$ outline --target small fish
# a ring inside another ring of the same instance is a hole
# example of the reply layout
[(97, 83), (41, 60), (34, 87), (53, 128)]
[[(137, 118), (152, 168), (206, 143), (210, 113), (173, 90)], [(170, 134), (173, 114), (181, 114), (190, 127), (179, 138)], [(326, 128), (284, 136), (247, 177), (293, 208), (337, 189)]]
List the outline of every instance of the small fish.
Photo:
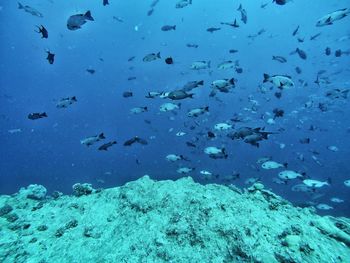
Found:
[(178, 9), (183, 8), (187, 6), (192, 4), (192, 0), (180, 0), (180, 1), (176, 3), (175, 7)]
[(129, 81), (138, 79), (135, 77), (128, 77), (127, 81), (128, 80)]
[(210, 67), (211, 61), (196, 61), (192, 63), (190, 68), (194, 70), (198, 70), (211, 68)]
[(22, 129), (18, 128), (16, 129), (12, 129), (8, 130), (8, 133), (13, 134), (17, 133), (21, 133), (22, 131)]
[(317, 38), (322, 34), (320, 33), (318, 33), (310, 37), (310, 39), (311, 41), (316, 39)]
[(109, 1), (108, 3), (109, 0), (103, 0), (103, 6), (109, 5)]
[(236, 64), (233, 61), (229, 60), (230, 61), (225, 61), (219, 64), (218, 64), (217, 68), (221, 70), (224, 70), (234, 68)]
[(296, 29), (293, 31), (292, 35), (295, 36), (297, 34), (300, 27), (299, 24)]
[(124, 146), (130, 146), (135, 143), (136, 143), (136, 142), (141, 144), (143, 145), (147, 145), (148, 143), (147, 141), (137, 136), (136, 136), (132, 138), (126, 141), (125, 140)]
[(290, 1), (291, 0), (273, 0), (273, 2), (274, 2), (278, 5), (284, 5)]
[(343, 8), (330, 13), (322, 17), (317, 21), (316, 26), (319, 27), (330, 25), (331, 25), (336, 21), (342, 19), (347, 16), (350, 12), (350, 8)]
[(133, 92), (129, 91), (125, 91), (125, 93), (124, 91), (122, 95), (124, 98), (128, 98), (133, 96)]
[(172, 110), (180, 109), (181, 104), (179, 103), (180, 104), (169, 103), (165, 103), (161, 105), (159, 109), (160, 109), (160, 111), (165, 112), (174, 111)]
[(161, 27), (162, 32), (163, 31), (167, 31), (176, 30), (176, 25), (165, 25)]
[(169, 65), (173, 64), (174, 63), (172, 57), (169, 57), (165, 59), (165, 63)]
[(41, 38), (46, 38), (47, 40), (48, 36), (48, 32), (46, 28), (42, 25), (39, 27), (38, 25), (37, 27), (39, 31), (34, 31), (41, 34), (42, 35)]
[(167, 97), (172, 100), (180, 100), (188, 98), (193, 98), (194, 93), (186, 93), (185, 91), (181, 90), (177, 90), (173, 91), (169, 92), (169, 93)]
[(86, 69), (87, 72), (93, 75), (96, 71), (93, 69)]
[(184, 132), (178, 132), (177, 131), (176, 136), (181, 137), (187, 134)]
[(170, 154), (169, 153), (166, 157), (166, 160), (171, 162), (175, 162), (181, 160), (190, 161), (182, 155)]
[(332, 146), (334, 145), (330, 146), (327, 146), (327, 149), (333, 152), (338, 152), (339, 150), (340, 149), (336, 146)]
[(135, 58), (135, 56), (131, 56), (133, 57), (128, 58), (128, 62), (130, 62), (134, 60)]
[(83, 144), (89, 147), (90, 146), (97, 142), (102, 140), (105, 139), (104, 133), (100, 133), (99, 135), (91, 136), (84, 139), (80, 140), (81, 144)]
[(316, 208), (320, 210), (329, 210), (333, 209), (333, 207), (328, 205), (328, 204), (321, 203), (317, 205)]
[(271, 76), (265, 73), (263, 82), (270, 82), (272, 83), (279, 88), (282, 89), (294, 87), (294, 83), (291, 78), (290, 76), (284, 75), (275, 75)]
[(283, 117), (284, 115), (284, 111), (283, 109), (275, 108), (274, 110), (273, 108), (274, 119), (278, 118), (279, 117)]
[(28, 119), (33, 120), (35, 120), (48, 117), (48, 114), (47, 116), (46, 112), (42, 112), (44, 113), (31, 113), (28, 115)]
[(299, 142), (302, 144), (309, 144), (310, 142), (310, 138), (301, 138), (303, 139), (299, 139)]
[(101, 151), (103, 150), (104, 151), (108, 151), (108, 148), (112, 147), (114, 144), (118, 144), (117, 143), (116, 141), (113, 141), (106, 143), (102, 145), (97, 149)]
[(288, 60), (284, 57), (280, 56), (272, 56), (272, 60), (275, 60), (281, 63), (286, 63), (287, 61)]
[(302, 72), (301, 68), (297, 66), (295, 69), (295, 70), (297, 74), (301, 74)]
[(283, 164), (273, 161), (269, 160), (270, 161), (266, 161), (262, 163), (261, 167), (264, 169), (268, 170), (271, 169), (284, 168), (288, 167), (287, 166), (286, 162), (285, 164)]
[(26, 12), (34, 16), (36, 16), (42, 18), (43, 16), (44, 15), (37, 10), (27, 5), (23, 6), (22, 4), (18, 2), (18, 9), (22, 9)]
[(158, 97), (160, 97), (162, 94), (162, 92), (154, 91), (150, 91), (152, 92), (148, 92), (148, 94), (144, 97), (149, 98), (153, 98), (151, 99)]
[(209, 108), (207, 105), (206, 107), (196, 108), (189, 111), (187, 115), (189, 117), (197, 117), (207, 112), (209, 112)]
[(242, 4), (240, 4), (239, 9), (238, 7), (237, 11), (240, 11), (241, 15), (241, 21), (245, 24), (247, 24), (247, 14), (246, 10), (242, 7)]
[(180, 89), (186, 92), (188, 92), (196, 88), (204, 85), (204, 81), (202, 80), (198, 81), (190, 81), (185, 84), (185, 85)]
[(57, 108), (66, 108), (76, 102), (77, 102), (76, 96), (72, 96), (74, 97), (69, 97), (60, 99), (56, 105)]
[(290, 170), (286, 170), (281, 172), (278, 174), (278, 177), (284, 180), (288, 180), (295, 179), (299, 177), (303, 178), (303, 175), (294, 171)]
[(231, 49), (230, 48), (229, 53), (233, 54), (238, 52), (239, 51), (235, 49)]
[(330, 178), (326, 181), (322, 181), (310, 179), (307, 179), (303, 180), (303, 183), (309, 187), (314, 188), (320, 188), (324, 186), (330, 186), (331, 181)]
[(336, 197), (332, 197), (330, 200), (331, 202), (338, 203), (343, 203), (344, 201), (345, 200)]
[(47, 58), (46, 59), (48, 60), (49, 64), (53, 64), (54, 63), (55, 55), (56, 54), (54, 54), (49, 51), (47, 51)]
[(214, 129), (217, 130), (221, 131), (226, 130), (232, 129), (234, 127), (230, 124), (224, 123), (218, 123), (214, 125)]
[(299, 56), (301, 59), (306, 60), (307, 59), (307, 55), (306, 52), (298, 48), (297, 47), (296, 52)]
[(158, 59), (161, 59), (160, 52), (156, 53), (151, 53), (147, 55), (143, 58), (143, 62), (149, 62), (154, 61)]
[(213, 32), (221, 30), (221, 28), (211, 27), (206, 30), (207, 31), (211, 33), (213, 33)]
[(325, 53), (327, 56), (331, 55), (331, 48), (329, 47), (328, 46), (325, 50)]
[(113, 16), (113, 19), (119, 22), (124, 22), (124, 21), (121, 17)]
[(208, 155), (210, 158), (215, 159), (227, 159), (228, 157), (227, 152), (226, 154), (225, 148), (219, 148), (211, 146), (212, 147), (207, 147), (204, 149), (204, 153)]
[[(193, 143), (192, 142), (186, 142), (186, 144), (188, 147), (192, 147), (195, 148), (198, 147)], [(349, 182), (349, 185), (350, 185), (350, 182)], [(350, 181), (350, 180), (349, 180)]]
[(195, 168), (182, 167), (177, 169), (177, 173), (183, 174), (187, 174), (195, 170)]
[(187, 47), (192, 48), (197, 48), (200, 46), (197, 44), (187, 43), (189, 44), (186, 44)]
[(84, 14), (78, 14), (70, 16), (67, 21), (67, 27), (68, 29), (73, 31), (81, 28), (81, 26), (85, 24), (88, 21), (94, 21), (94, 19), (92, 16), (90, 11), (88, 11)]
[(144, 107), (136, 107), (131, 109), (130, 112), (133, 114), (137, 114), (141, 113), (146, 112), (148, 111), (148, 107), (146, 106)]

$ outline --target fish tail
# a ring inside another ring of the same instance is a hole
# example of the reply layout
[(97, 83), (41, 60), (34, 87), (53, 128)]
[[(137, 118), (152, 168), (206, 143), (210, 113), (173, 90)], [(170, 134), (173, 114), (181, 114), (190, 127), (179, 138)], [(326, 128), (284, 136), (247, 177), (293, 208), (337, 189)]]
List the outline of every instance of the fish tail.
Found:
[(91, 14), (91, 11), (87, 11), (84, 15), (84, 16), (87, 20), (94, 21), (94, 19)]
[(173, 28), (173, 30), (176, 30), (176, 25), (174, 25)]
[(18, 3), (18, 9), (23, 9), (24, 8), (22, 4), (19, 2)]
[(264, 77), (263, 83), (264, 81), (264, 83), (269, 81), (270, 77), (268, 74), (264, 73), (263, 75)]
[(45, 112), (40, 115), (43, 117), (48, 117), (47, 113)]
[(204, 85), (204, 81), (202, 80), (198, 82), (197, 85)]
[(161, 58), (160, 53), (159, 51), (156, 55), (158, 59), (159, 58), (160, 59)]
[(98, 135), (99, 139), (105, 139), (104, 133), (101, 133), (100, 135), (99, 133), (99, 137)]

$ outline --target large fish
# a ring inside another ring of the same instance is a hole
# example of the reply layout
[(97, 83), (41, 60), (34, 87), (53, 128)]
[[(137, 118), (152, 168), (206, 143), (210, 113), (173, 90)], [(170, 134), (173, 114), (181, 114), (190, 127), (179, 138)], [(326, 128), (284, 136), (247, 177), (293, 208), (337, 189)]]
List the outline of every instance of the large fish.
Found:
[(22, 5), (19, 1), (18, 3), (18, 9), (22, 9), (26, 12), (32, 14), (30, 15), (36, 16), (42, 18), (43, 16), (44, 15), (35, 9), (27, 5), (23, 6), (25, 5)]
[(81, 28), (81, 26), (85, 24), (88, 21), (94, 21), (94, 19), (92, 16), (90, 11), (88, 11), (84, 14), (79, 14), (73, 15), (69, 17), (67, 23), (67, 27), (68, 29), (73, 31)]
[(317, 21), (316, 26), (320, 27), (328, 25), (332, 25), (335, 21), (339, 20), (347, 16), (350, 12), (350, 8), (343, 8), (330, 13), (322, 17)]

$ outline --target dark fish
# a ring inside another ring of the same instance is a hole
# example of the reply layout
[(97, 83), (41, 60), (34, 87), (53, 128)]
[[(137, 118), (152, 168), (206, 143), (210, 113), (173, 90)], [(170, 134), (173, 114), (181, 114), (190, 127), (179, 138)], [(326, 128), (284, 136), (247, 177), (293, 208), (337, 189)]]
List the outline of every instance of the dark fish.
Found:
[(78, 14), (70, 16), (67, 21), (67, 28), (70, 30), (75, 30), (80, 29), (82, 25), (83, 25), (88, 21), (94, 21), (90, 11), (88, 11), (84, 14)]
[(268, 4), (269, 3), (265, 3), (261, 4), (260, 8), (264, 9)]
[(128, 77), (127, 81), (128, 79), (128, 81), (135, 80), (137, 78), (135, 77)]
[(192, 44), (190, 43), (185, 45), (190, 48), (197, 48), (200, 46), (196, 44)]
[(119, 22), (124, 22), (122, 18), (120, 17), (113, 16), (113, 19)]
[(276, 98), (280, 99), (282, 96), (282, 92), (275, 92), (274, 95)]
[(133, 92), (129, 91), (124, 91), (126, 92), (122, 92), (124, 93), (122, 94), (124, 98), (128, 98), (133, 96)]
[(53, 64), (54, 62), (54, 60), (55, 54), (54, 54), (49, 51), (47, 51), (47, 55), (48, 54), (46, 59), (48, 60), (49, 64)]
[(36, 16), (42, 18), (43, 16), (40, 12), (33, 8), (27, 5), (23, 6), (22, 4), (18, 2), (18, 9), (22, 9), (26, 12), (34, 16)]
[(161, 27), (161, 30), (164, 31), (176, 30), (176, 25), (170, 26), (172, 25), (165, 25)]
[(95, 70), (93, 69), (87, 69), (86, 71), (91, 74), (94, 74), (95, 72)]
[(104, 150), (102, 151), (107, 151), (109, 147), (110, 148), (111, 147), (115, 144), (117, 144), (117, 142), (115, 141), (111, 141), (113, 142), (109, 142), (102, 145), (97, 149), (101, 151)]
[(190, 142), (186, 142), (186, 144), (189, 148), (190, 147), (196, 148), (196, 145), (194, 143)]
[(299, 43), (303, 43), (304, 42), (304, 38), (299, 38), (297, 39)]
[(135, 58), (135, 56), (133, 56), (129, 58), (128, 61), (129, 62), (133, 61)]
[(172, 57), (169, 57), (165, 59), (166, 64), (170, 64), (168, 65), (173, 64), (173, 60)]
[(137, 136), (134, 137), (128, 140), (124, 143), (124, 146), (130, 146), (135, 143), (137, 142), (143, 145), (147, 145), (149, 143), (146, 140), (142, 139)]
[(42, 25), (39, 27), (38, 25), (37, 27), (39, 31), (34, 31), (41, 34), (42, 35), (41, 38), (48, 38), (48, 32), (46, 28)]
[(335, 51), (335, 57), (340, 57), (342, 55), (342, 51), (339, 49)]
[(220, 28), (210, 27), (212, 28), (207, 28), (209, 29), (205, 30), (211, 33), (213, 33), (213, 32), (221, 30), (221, 28)]
[(229, 22), (221, 22), (220, 24), (225, 25), (232, 26), (230, 27), (238, 28), (239, 27), (239, 23), (238, 25), (236, 18), (233, 23)]
[(47, 112), (42, 112), (44, 113), (31, 113), (28, 115), (28, 119), (33, 120), (35, 120), (47, 117), (49, 116), (45, 113)]
[(300, 26), (298, 25), (296, 29), (293, 31), (292, 35), (295, 36), (298, 32)]
[(318, 33), (310, 37), (310, 40), (314, 40), (322, 34), (320, 33)]
[(153, 14), (154, 10), (152, 7), (149, 11), (148, 9), (147, 16), (151, 16)]
[(171, 91), (168, 95), (167, 97), (173, 100), (179, 100), (187, 98), (193, 98), (194, 93), (186, 93), (185, 91), (181, 90), (174, 90), (176, 91)]
[(307, 55), (306, 52), (298, 48), (297, 47), (296, 52), (299, 56), (301, 59), (306, 60), (307, 59)]
[(239, 67), (235, 67), (236, 74), (237, 73), (239, 74), (243, 73), (243, 68)]
[(302, 144), (309, 144), (310, 142), (310, 138), (303, 138), (298, 141)]
[(238, 52), (239, 51), (235, 49), (231, 49), (230, 48), (229, 53), (233, 54)]
[(331, 55), (331, 48), (329, 47), (328, 46), (325, 50), (325, 53), (327, 56)]
[(284, 110), (276, 108), (273, 110), (274, 115), (274, 119), (279, 117), (283, 117), (284, 115)]
[(237, 11), (240, 11), (241, 15), (241, 20), (245, 25), (247, 22), (247, 14), (246, 10), (242, 7), (242, 4), (240, 4), (239, 9), (238, 7)]
[(207, 134), (208, 138), (214, 138), (217, 136), (212, 132), (210, 131), (209, 130)]
[(274, 0), (272, 1), (279, 5), (284, 5), (290, 0)]
[(297, 66), (295, 69), (295, 71), (298, 73), (296, 74), (301, 74), (302, 72), (301, 68)]
[(281, 56), (272, 56), (272, 60), (275, 60), (281, 63), (286, 63), (287, 61), (287, 59)]
[(103, 0), (103, 6), (109, 5), (109, 4), (108, 0)]
[(77, 102), (77, 100), (76, 96), (72, 96), (74, 97), (69, 97), (60, 99), (56, 105), (57, 108), (66, 108), (76, 102)]

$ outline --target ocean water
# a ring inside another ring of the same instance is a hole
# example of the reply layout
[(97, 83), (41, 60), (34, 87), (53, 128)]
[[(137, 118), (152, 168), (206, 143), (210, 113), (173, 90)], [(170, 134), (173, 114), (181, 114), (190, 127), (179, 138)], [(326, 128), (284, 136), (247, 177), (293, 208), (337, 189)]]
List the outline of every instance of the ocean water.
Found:
[[(123, 1), (111, 0), (109, 5), (103, 6), (102, 1), (78, 1), (39, 0), (23, 2), (41, 13), (41, 18), (19, 9), (16, 1), (1, 1), (0, 20), (1, 47), (0, 76), (0, 194), (10, 194), (29, 184), (43, 184), (50, 192), (56, 190), (71, 194), (71, 186), (78, 182), (92, 183), (95, 188), (107, 188), (123, 184), (147, 174), (157, 180), (174, 179), (189, 175), (201, 183), (235, 184), (239, 187), (248, 187), (247, 179), (254, 178), (260, 181), (269, 189), (296, 204), (310, 205), (327, 204), (333, 208), (329, 210), (318, 209), (319, 214), (350, 216), (349, 196), (350, 190), (343, 182), (350, 179), (350, 106), (346, 90), (350, 88), (350, 44), (350, 19), (345, 17), (327, 26), (317, 27), (316, 22), (326, 14), (350, 6), (347, 0), (317, 1), (294, 0), (282, 5), (266, 1), (195, 0), (185, 8), (175, 8), (177, 1), (162, 0), (154, 2), (153, 13), (148, 15), (152, 2), (136, 0)], [(238, 139), (233, 140), (226, 135), (242, 127), (260, 128), (273, 133), (257, 147)], [(204, 80), (204, 85), (192, 90), (193, 97), (175, 101), (168, 98), (145, 98), (149, 91), (167, 92), (181, 89), (187, 82)], [(304, 193), (292, 191), (292, 187), (307, 178), (326, 182), (330, 177), (330, 185)], [(293, 87), (280, 89), (270, 82), (263, 83), (263, 73), (271, 75), (288, 75), (294, 83)], [(88, 21), (77, 30), (68, 30), (67, 21), (70, 16), (84, 13), (90, 9), (94, 21)], [(232, 78), (236, 80), (235, 87), (231, 87), (228, 93), (217, 92), (214, 97), (210, 97), (212, 81)], [(279, 163), (288, 163), (288, 168), (264, 170), (257, 161), (264, 156)], [(281, 184), (273, 180), (285, 169), (303, 174), (302, 178), (287, 180)], [(209, 146), (224, 148), (229, 157), (221, 159), (212, 158), (203, 152)], [(107, 138), (89, 147), (81, 144), (81, 139), (103, 133)], [(172, 112), (160, 112), (159, 107), (165, 102), (181, 103), (181, 108)], [(56, 107), (59, 99), (76, 96), (77, 102), (63, 109)], [(238, 62), (243, 71), (239, 73), (236, 67), (221, 70), (216, 66), (225, 61)], [(187, 117), (188, 110), (209, 106), (209, 111), (197, 117)], [(210, 61), (210, 68), (198, 70), (189, 68), (196, 61)], [(123, 146), (124, 142), (136, 136), (148, 141), (147, 145), (136, 143), (131, 146)], [(189, 161), (168, 162), (165, 158), (169, 154), (184, 155)], [(225, 122), (234, 126), (230, 131), (216, 131), (213, 125)], [(160, 52), (161, 59), (149, 62), (142, 61), (146, 55)], [(42, 24), (48, 31), (48, 39), (43, 39), (35, 31)], [(275, 118), (273, 125), (268, 122), (276, 108), (283, 110), (285, 115)], [(28, 114), (46, 112), (48, 117), (35, 120), (28, 119)], [(147, 107), (148, 112), (132, 115), (129, 110), (135, 107)], [(97, 150), (101, 145), (114, 140), (118, 142), (106, 151)], [(192, 172), (184, 175), (176, 172), (179, 167), (195, 168)], [(47, 50), (55, 54), (55, 61), (50, 65), (46, 59)], [(242, 22), (239, 4), (247, 11), (247, 23)], [(226, 181), (224, 177), (233, 173), (240, 175), (238, 179)], [(163, 25), (176, 25), (176, 30), (161, 31)], [(288, 62), (283, 63), (273, 60), (271, 56), (283, 56)], [(303, 59), (295, 52), (296, 48), (306, 52), (307, 58)], [(203, 178), (202, 169), (212, 173), (211, 178)], [(122, 94), (126, 91), (133, 91), (133, 96), (125, 99)], [(226, 21), (232, 23), (236, 19), (239, 27), (221, 24)], [(174, 62), (171, 66), (165, 63), (166, 57), (172, 57)], [(343, 203), (335, 203), (330, 200), (335, 197), (342, 199)], [(232, 121), (235, 114), (239, 114), (241, 122)], [(215, 138), (207, 138), (208, 131), (215, 132)], [(175, 136), (178, 131), (186, 132), (185, 136)], [(214, 32), (208, 32), (207, 28), (221, 28)], [(337, 151), (330, 151), (328, 146), (337, 146)], [(324, 54), (327, 47), (331, 49), (331, 55)], [(300, 75), (295, 71), (296, 66), (302, 69)], [(275, 96), (276, 91), (282, 93), (281, 99)], [(186, 142), (193, 142), (196, 147), (189, 147)], [(341, 50), (341, 56), (336, 56), (336, 50)], [(310, 143), (300, 143), (307, 137)], [(186, 44), (197, 44), (196, 49)], [(231, 48), (239, 51), (230, 54)], [(96, 70), (93, 75), (87, 69)], [(309, 39), (319, 33), (313, 41)], [(330, 96), (327, 92), (339, 94)], [(292, 36), (298, 26), (298, 32)]]

